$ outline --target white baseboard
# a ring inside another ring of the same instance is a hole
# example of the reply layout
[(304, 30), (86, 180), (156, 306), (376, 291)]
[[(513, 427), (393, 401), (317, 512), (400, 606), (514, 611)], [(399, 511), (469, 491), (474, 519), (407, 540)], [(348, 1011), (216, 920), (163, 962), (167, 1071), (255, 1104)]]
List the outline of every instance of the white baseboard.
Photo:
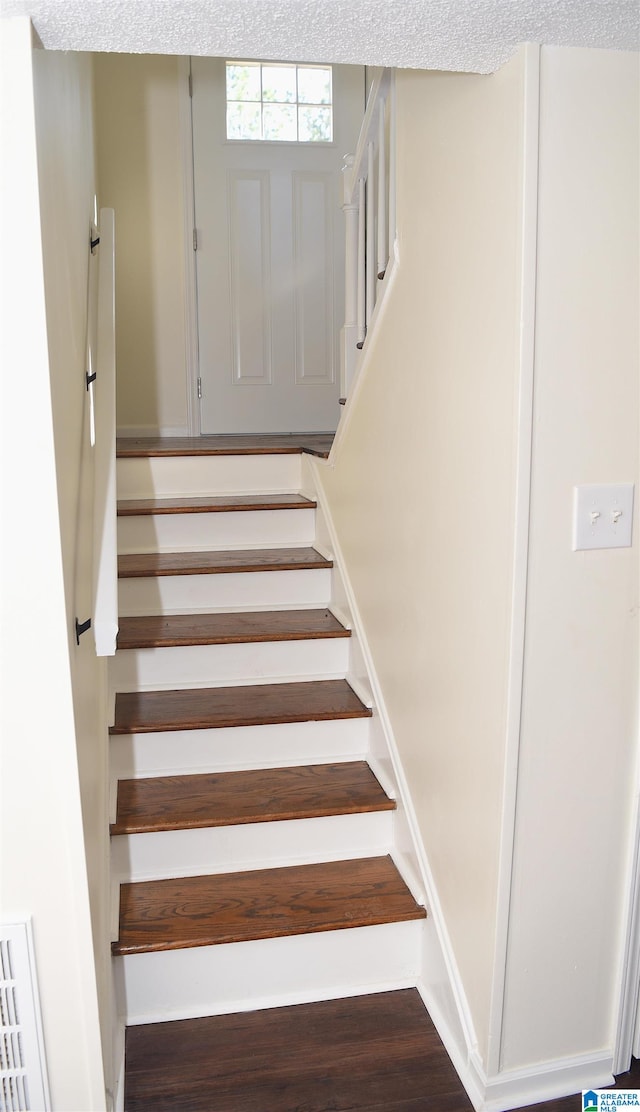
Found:
[(583, 1089), (599, 1089), (613, 1084), (615, 1080), (612, 1071), (613, 1057), (611, 1052), (605, 1054), (599, 1052), (592, 1055), (586, 1055), (550, 1060), (518, 1070), (508, 1070), (487, 1079), (480, 1068), (475, 1069), (478, 1086), (484, 1091), (480, 1112), (500, 1112), (546, 1101), (562, 1098), (579, 1092)]
[(123, 425), (118, 427), (116, 435), (120, 438), (172, 437), (186, 437), (190, 435), (187, 425), (181, 426), (135, 425)]

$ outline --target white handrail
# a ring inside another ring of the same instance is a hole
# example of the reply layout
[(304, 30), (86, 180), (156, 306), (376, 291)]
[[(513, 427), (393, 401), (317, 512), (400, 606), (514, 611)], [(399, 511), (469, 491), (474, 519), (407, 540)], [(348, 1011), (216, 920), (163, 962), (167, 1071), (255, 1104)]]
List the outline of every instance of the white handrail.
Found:
[(378, 119), (378, 105), (381, 100), (386, 100), (392, 81), (392, 70), (387, 68), (374, 81), (367, 101), (367, 105), (353, 162), (347, 185), (350, 196), (354, 196), (356, 183), (366, 170), (368, 143), (377, 139)]
[(100, 209), (100, 236), (98, 274), (97, 343), (95, 392), (94, 518), (93, 571), (94, 592), (93, 629), (97, 656), (115, 655), (118, 627), (117, 570), (116, 433), (115, 282), (115, 219), (113, 209)]
[(395, 136), (394, 83), (392, 70), (384, 69), (374, 83), (369, 96), (355, 155), (346, 156), (344, 168), (345, 255), (345, 323), (342, 331), (341, 392), (346, 398), (354, 375), (358, 352), (364, 345), (373, 317), (375, 308), (384, 291), (384, 280), (395, 243)]
[(387, 234), (387, 202), (388, 204), (386, 181), (386, 155), (385, 102), (381, 100), (378, 112), (379, 127), (378, 146), (378, 205), (377, 228), (377, 277), (381, 280), (384, 276), (388, 260), (387, 249), (388, 245)]

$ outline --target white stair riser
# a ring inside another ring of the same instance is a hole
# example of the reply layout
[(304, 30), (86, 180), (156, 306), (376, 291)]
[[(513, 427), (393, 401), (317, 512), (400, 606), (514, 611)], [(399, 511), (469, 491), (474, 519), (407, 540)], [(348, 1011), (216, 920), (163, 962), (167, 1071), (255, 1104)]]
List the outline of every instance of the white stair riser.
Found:
[(122, 516), (118, 520), (118, 550), (120, 554), (144, 552), (197, 550), (295, 545), (311, 545), (315, 535), (314, 524), (315, 510), (311, 508), (298, 510), (227, 511), (223, 512)]
[(331, 569), (306, 570), (129, 578), (119, 579), (119, 614), (124, 615), (148, 615), (160, 613), (185, 613), (224, 609), (327, 607), (330, 596)]
[(424, 921), (407, 922), (232, 944), (132, 955), (117, 959), (116, 980), (119, 1010), (129, 1024), (195, 1017), (292, 1004), (414, 985), (420, 966), (420, 943)]
[(255, 768), (267, 768), (341, 760), (360, 760), (368, 753), (369, 719), (364, 718), (226, 728), (112, 736), (110, 744), (111, 778), (120, 779), (132, 777)]
[(297, 820), (264, 822), (208, 829), (171, 831), (112, 837), (111, 843), (112, 875), (122, 881), (137, 881), (240, 871), (384, 855), (390, 851), (393, 826), (393, 811)]
[(301, 454), (279, 455), (168, 457), (117, 459), (117, 486), (119, 498), (154, 498), (184, 495), (243, 493), (261, 493), (291, 491), (299, 489), (301, 481)]
[(317, 676), (325, 673), (335, 675), (344, 674), (348, 668), (349, 638), (328, 638), (307, 640), (161, 648), (118, 651), (113, 661), (113, 686), (118, 691), (205, 686), (209, 684), (225, 684), (247, 679), (257, 682), (268, 679)]

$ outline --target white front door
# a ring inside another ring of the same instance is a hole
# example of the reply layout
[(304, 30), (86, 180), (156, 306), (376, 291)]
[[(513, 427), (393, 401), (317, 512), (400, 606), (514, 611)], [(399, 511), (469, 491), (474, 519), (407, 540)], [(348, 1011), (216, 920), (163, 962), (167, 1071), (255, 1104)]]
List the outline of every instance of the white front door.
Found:
[[(341, 209), (343, 156), (354, 151), (364, 111), (364, 70), (360, 67), (332, 66), (333, 131), (331, 141), (304, 141), (304, 137), (330, 134), (325, 92), (313, 93), (324, 76), (313, 67), (252, 63), (227, 75), (227, 63), (219, 58), (192, 58), (195, 207), (196, 216), (199, 361), (201, 385), (201, 432), (210, 433), (332, 431), (338, 422), (339, 335), (344, 313), (344, 221)], [(227, 79), (233, 95), (254, 98), (231, 104), (229, 128), (237, 134), (302, 135), (303, 141), (227, 139)], [(314, 109), (307, 104), (314, 98), (322, 103)]]

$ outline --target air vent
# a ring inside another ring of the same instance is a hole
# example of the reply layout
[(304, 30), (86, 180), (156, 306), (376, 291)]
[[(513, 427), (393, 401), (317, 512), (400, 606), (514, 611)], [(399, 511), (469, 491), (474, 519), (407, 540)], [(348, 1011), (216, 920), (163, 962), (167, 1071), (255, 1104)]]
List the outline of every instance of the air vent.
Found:
[(50, 1109), (35, 971), (34, 954), (29, 923), (0, 924), (0, 1112), (46, 1112)]

